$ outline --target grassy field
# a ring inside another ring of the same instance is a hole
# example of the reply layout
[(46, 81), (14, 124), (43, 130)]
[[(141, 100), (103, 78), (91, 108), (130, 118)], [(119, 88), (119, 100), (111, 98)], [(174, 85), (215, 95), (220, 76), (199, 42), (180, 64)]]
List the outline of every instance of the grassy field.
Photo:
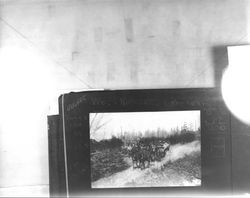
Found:
[(119, 149), (104, 149), (106, 150), (96, 152), (91, 154), (91, 178), (92, 182), (104, 177), (107, 177), (115, 173), (119, 172), (128, 168), (130, 166), (124, 161), (124, 157), (122, 154)]
[(187, 179), (191, 180), (195, 178), (196, 179), (201, 179), (201, 163), (200, 152), (195, 152), (194, 154), (188, 155), (173, 162), (169, 162), (163, 167), (172, 169), (184, 174), (187, 176)]

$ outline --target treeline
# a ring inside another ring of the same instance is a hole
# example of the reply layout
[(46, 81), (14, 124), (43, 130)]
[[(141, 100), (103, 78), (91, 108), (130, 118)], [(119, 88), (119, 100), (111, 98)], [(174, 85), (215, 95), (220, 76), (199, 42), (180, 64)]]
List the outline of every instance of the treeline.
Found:
[(121, 148), (122, 144), (123, 146), (123, 141), (120, 139), (114, 136), (110, 139), (107, 139), (99, 141), (99, 142), (93, 139), (90, 140), (90, 146), (91, 152), (95, 152), (97, 150), (114, 149), (117, 148)]
[(171, 145), (180, 143), (182, 144), (191, 142), (196, 140), (200, 140), (200, 133), (198, 133), (191, 131), (184, 131), (181, 133), (177, 134), (173, 134), (165, 138), (163, 137), (144, 137), (140, 138), (140, 142), (144, 144), (150, 144), (148, 143), (158, 144), (156, 143), (162, 140), (168, 141)]
[[(139, 138), (141, 143), (146, 144), (146, 145), (150, 143), (157, 144), (160, 140), (164, 140), (169, 142), (171, 145), (180, 143), (182, 144), (191, 142), (196, 140), (200, 140), (200, 131), (195, 131), (197, 132), (191, 131), (183, 130), (179, 133), (172, 134), (166, 137), (159, 137), (155, 136), (149, 137), (141, 137)], [(90, 140), (90, 145), (91, 153), (96, 152), (94, 151), (99, 151), (107, 149), (119, 149), (125, 144), (123, 143), (127, 144), (136, 143), (136, 142), (138, 138), (134, 138), (129, 140), (118, 138), (114, 136), (110, 139), (106, 139), (99, 141), (97, 141), (93, 139)]]
[[(176, 143), (175, 139), (179, 136), (181, 136), (179, 140), (182, 141), (182, 139), (188, 139), (192, 137), (190, 136), (196, 136), (196, 137), (200, 136), (200, 127), (199, 127), (195, 130), (194, 131), (191, 127), (190, 129), (184, 125), (179, 130), (179, 127), (176, 127), (176, 129), (172, 129), (169, 131), (165, 131), (167, 130), (159, 128), (156, 130), (147, 130), (143, 132), (142, 131), (138, 131), (130, 132), (126, 131), (122, 133), (117, 135), (116, 137), (122, 140), (125, 144), (129, 144), (133, 142), (138, 139), (148, 138), (159, 139), (169, 139), (175, 143)], [(187, 137), (182, 137), (185, 136)]]
[(167, 138), (166, 138), (171, 144), (175, 144), (180, 143), (182, 144), (191, 142), (195, 140), (198, 140), (200, 138), (199, 134), (196, 133), (192, 131), (186, 131), (185, 133), (175, 134), (172, 135)]

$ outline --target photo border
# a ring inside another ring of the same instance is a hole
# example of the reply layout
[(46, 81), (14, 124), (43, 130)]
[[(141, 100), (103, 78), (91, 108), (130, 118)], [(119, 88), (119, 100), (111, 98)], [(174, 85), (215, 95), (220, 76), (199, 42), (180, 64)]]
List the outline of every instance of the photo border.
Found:
[[(60, 109), (60, 128), (63, 132), (65, 136), (64, 149), (65, 147), (65, 160), (67, 187), (67, 191), (68, 195), (104, 195), (115, 195), (119, 193), (126, 195), (135, 195), (143, 193), (146, 195), (156, 194), (160, 195), (168, 193), (180, 194), (218, 193), (220, 192), (224, 194), (231, 192), (231, 143), (230, 120), (230, 114), (224, 103), (219, 89), (213, 88), (196, 88), (194, 89), (154, 89), (136, 90), (92, 91), (66, 94), (59, 97)], [(201, 161), (202, 181), (201, 186), (189, 187), (143, 187), (135, 188), (91, 189), (90, 164), (89, 112), (122, 112), (167, 111), (178, 111), (182, 110), (200, 110), (201, 138)]]
[[(199, 129), (201, 126), (200, 127), (201, 121), (201, 111), (199, 110), (182, 110), (168, 111), (164, 110), (166, 111), (149, 111), (131, 112), (104, 112), (108, 114), (111, 113), (111, 114), (120, 113), (147, 113), (151, 112), (156, 114), (160, 112), (168, 113), (177, 112), (184, 112), (197, 111), (195, 112), (199, 114)], [(152, 188), (157, 187), (155, 188), (164, 187), (197, 187), (201, 186), (201, 184), (196, 186), (190, 185), (191, 186), (185, 185), (187, 186), (182, 185), (176, 186), (138, 186), (124, 187), (120, 187), (121, 188)], [(100, 188), (102, 187), (94, 188), (92, 186), (92, 184), (91, 185), (91, 189), (110, 189), (112, 187), (108, 187)], [(90, 114), (95, 113), (99, 114), (101, 112), (89, 112), (89, 117), (90, 115)], [(201, 147), (201, 139), (199, 139), (200, 145), (200, 149)], [(201, 150), (200, 152), (200, 163), (201, 161)], [(201, 170), (201, 163), (200, 165), (200, 172)], [(175, 127), (180, 127), (176, 125)], [(192, 142), (188, 142), (186, 143), (190, 143)], [(90, 144), (90, 148), (91, 150), (91, 146)], [(115, 188), (119, 188), (119, 187), (115, 187)], [(202, 179), (203, 178), (199, 179), (202, 180)], [(163, 129), (165, 128), (160, 128)], [(101, 113), (103, 113), (102, 111)], [(179, 142), (178, 144), (180, 144)], [(89, 154), (91, 155), (91, 153)], [(91, 156), (89, 157), (91, 158)], [(119, 173), (118, 171), (117, 173)], [(92, 182), (92, 180), (90, 181)], [(89, 124), (90, 126), (90, 123)], [(91, 163), (90, 164), (91, 166)], [(92, 175), (92, 172), (91, 173)]]

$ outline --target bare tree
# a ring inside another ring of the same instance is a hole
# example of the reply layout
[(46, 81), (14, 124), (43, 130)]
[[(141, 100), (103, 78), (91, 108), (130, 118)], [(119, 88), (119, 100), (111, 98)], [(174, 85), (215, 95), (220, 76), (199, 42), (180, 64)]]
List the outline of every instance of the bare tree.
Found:
[(112, 120), (106, 120), (104, 114), (102, 113), (94, 113), (94, 115), (90, 117), (90, 134), (91, 136), (95, 134), (96, 132), (102, 128)]

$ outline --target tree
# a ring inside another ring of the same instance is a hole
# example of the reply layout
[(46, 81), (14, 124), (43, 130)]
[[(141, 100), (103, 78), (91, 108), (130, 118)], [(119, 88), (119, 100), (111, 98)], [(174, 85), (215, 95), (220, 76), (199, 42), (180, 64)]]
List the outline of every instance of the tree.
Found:
[(90, 116), (90, 135), (92, 136), (98, 131), (111, 121), (112, 120), (107, 120), (104, 115), (103, 113), (94, 113), (93, 116)]

